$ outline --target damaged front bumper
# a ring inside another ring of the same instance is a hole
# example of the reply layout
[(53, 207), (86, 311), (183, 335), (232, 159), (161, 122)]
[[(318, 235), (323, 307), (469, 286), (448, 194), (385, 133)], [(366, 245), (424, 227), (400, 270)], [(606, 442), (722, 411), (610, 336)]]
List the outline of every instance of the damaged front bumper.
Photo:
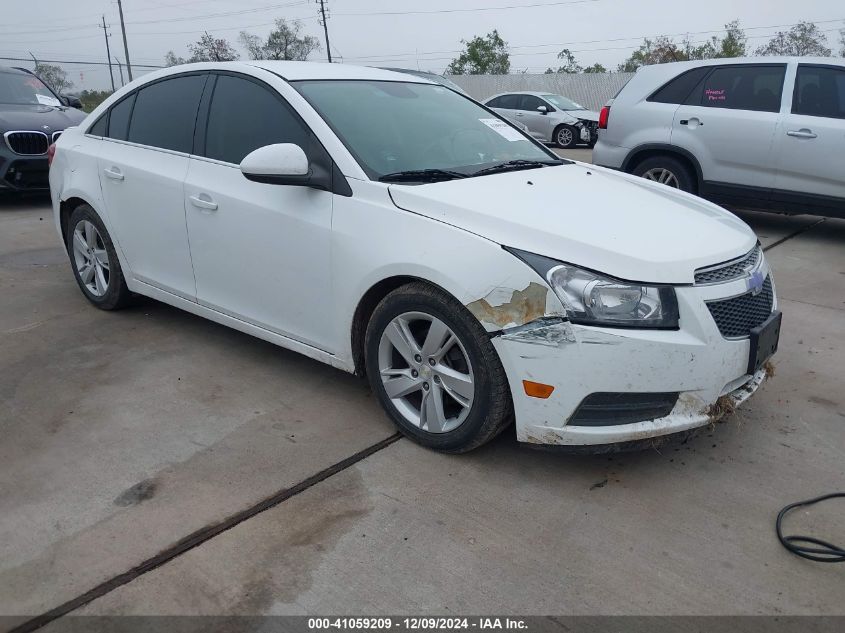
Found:
[[(547, 445), (594, 446), (627, 443), (686, 431), (707, 425), (747, 400), (767, 378), (764, 367), (749, 375), (748, 366), (751, 344), (749, 338), (723, 338), (705, 302), (746, 291), (745, 281), (706, 287), (677, 287), (681, 330), (621, 329), (572, 324), (564, 317), (546, 314), (521, 325), (510, 324), (491, 336), (509, 378), (513, 400), (518, 441)], [(529, 397), (522, 381), (531, 381), (555, 387), (548, 398)]]

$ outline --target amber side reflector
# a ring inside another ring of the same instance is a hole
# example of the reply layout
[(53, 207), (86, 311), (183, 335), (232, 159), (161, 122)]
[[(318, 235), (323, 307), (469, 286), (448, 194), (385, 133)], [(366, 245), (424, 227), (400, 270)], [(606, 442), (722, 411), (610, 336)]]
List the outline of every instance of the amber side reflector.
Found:
[(523, 380), (523, 384), (526, 395), (537, 398), (546, 399), (551, 395), (554, 390), (554, 386), (526, 380)]

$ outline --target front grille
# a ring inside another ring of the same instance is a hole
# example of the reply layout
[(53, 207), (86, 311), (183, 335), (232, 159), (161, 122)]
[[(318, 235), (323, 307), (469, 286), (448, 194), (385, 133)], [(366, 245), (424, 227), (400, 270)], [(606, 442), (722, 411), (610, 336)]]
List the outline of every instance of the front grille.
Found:
[(46, 153), (48, 148), (49, 142), (48, 137), (45, 133), (37, 131), (14, 131), (5, 133), (6, 144), (12, 152), (22, 155), (42, 155)]
[(746, 276), (757, 267), (762, 257), (762, 251), (759, 245), (746, 254), (739, 258), (717, 265), (699, 269), (695, 272), (694, 281), (696, 285), (705, 285), (725, 282)]
[(760, 325), (771, 315), (773, 307), (773, 292), (771, 278), (767, 276), (760, 292), (756, 295), (751, 292), (728, 299), (707, 302), (707, 306), (716, 323), (721, 334), (726, 338), (740, 338), (749, 336), (751, 329)]

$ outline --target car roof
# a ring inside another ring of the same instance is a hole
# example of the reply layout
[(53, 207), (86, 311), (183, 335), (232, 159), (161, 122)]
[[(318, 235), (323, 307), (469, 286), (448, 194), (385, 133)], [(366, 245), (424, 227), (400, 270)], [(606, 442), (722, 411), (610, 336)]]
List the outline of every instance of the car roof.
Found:
[[(289, 81), (327, 79), (368, 80), (399, 81), (421, 83), (434, 83), (417, 75), (410, 75), (380, 68), (321, 62), (311, 62), (262, 60), (258, 61), (241, 62), (271, 71)], [(224, 62), (219, 65), (224, 68), (229, 62)]]
[(806, 64), (815, 64), (845, 66), (845, 58), (829, 57), (808, 57), (788, 56), (763, 56), (761, 57), (749, 57), (725, 58), (683, 61), (649, 65), (640, 67), (637, 72), (654, 72), (670, 74), (675, 74), (687, 69), (705, 66), (734, 65), (755, 64), (755, 65), (799, 63)]

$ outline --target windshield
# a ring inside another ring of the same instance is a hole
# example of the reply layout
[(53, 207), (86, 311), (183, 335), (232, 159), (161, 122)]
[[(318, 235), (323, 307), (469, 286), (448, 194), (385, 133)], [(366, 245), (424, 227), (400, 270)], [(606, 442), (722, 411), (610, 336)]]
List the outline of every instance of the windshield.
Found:
[(563, 110), (583, 110), (587, 108), (567, 98), (560, 95), (548, 94), (546, 95), (542, 95), (543, 98), (557, 108)]
[(484, 167), (511, 161), (557, 161), (557, 157), (544, 149), (520, 132), (473, 101), (439, 85), (383, 81), (339, 80), (294, 81), (295, 86), (328, 123), (372, 179), (378, 179), (386, 175), (418, 170), (441, 170), (473, 175)]
[(42, 105), (57, 106), (61, 105), (52, 91), (35, 75), (0, 72), (0, 103), (23, 105)]

